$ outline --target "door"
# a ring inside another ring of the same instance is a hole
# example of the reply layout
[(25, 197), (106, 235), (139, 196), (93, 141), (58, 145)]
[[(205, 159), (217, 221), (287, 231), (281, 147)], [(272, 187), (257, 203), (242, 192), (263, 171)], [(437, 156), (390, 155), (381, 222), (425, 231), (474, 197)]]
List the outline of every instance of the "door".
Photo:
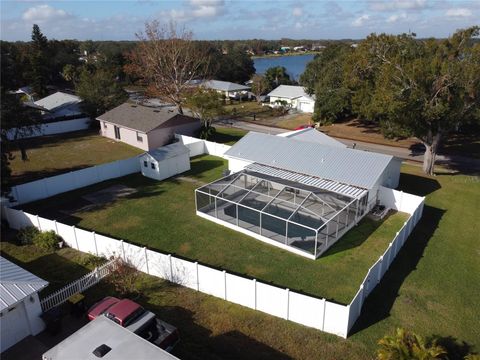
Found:
[(116, 139), (120, 140), (121, 139), (120, 136), (120, 128), (116, 126), (114, 126), (115, 138)]
[(28, 320), (26, 314), (24, 303), (23, 302), (18, 304), (14, 307), (8, 310), (4, 310), (0, 319), (1, 340), (1, 344), (0, 351), (2, 352), (15, 344), (30, 334), (30, 330)]

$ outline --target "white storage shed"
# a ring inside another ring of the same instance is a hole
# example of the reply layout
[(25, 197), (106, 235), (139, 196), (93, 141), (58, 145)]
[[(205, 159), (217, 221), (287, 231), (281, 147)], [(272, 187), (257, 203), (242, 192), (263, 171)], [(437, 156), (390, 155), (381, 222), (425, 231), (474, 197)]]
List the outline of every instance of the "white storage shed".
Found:
[(180, 143), (175, 143), (158, 148), (145, 153), (140, 157), (142, 174), (147, 177), (158, 180), (162, 180), (184, 172), (190, 170), (190, 166), (189, 149), (184, 145)]

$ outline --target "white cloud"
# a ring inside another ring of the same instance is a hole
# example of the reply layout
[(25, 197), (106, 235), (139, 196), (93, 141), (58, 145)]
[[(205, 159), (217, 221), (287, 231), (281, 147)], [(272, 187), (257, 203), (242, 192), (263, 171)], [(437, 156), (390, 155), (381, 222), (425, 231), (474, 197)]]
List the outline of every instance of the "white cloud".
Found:
[(224, 10), (224, 6), (225, 4), (224, 0), (190, 0), (190, 4), (193, 8), (191, 11), (191, 15), (196, 18), (209, 17), (214, 17), (222, 14)]
[(425, 8), (427, 5), (427, 0), (393, 0), (389, 1), (371, 1), (370, 6), (373, 10), (378, 11), (404, 10), (416, 10)]
[(42, 23), (48, 21), (58, 20), (70, 18), (72, 16), (65, 11), (60, 9), (56, 9), (48, 5), (39, 5), (27, 9), (23, 14), (22, 17), (23, 20), (34, 23)]
[(295, 26), (295, 29), (302, 29), (303, 27), (302, 23), (298, 22), (296, 22), (294, 26)]
[(355, 19), (352, 23), (353, 26), (356, 27), (362, 26), (364, 23), (370, 19), (370, 15), (366, 14), (363, 14)]
[(452, 8), (447, 10), (446, 15), (449, 17), (458, 17), (456, 18), (465, 17), (469, 17), (472, 15), (472, 11), (470, 9), (464, 8)]
[(386, 21), (388, 23), (394, 23), (400, 20), (406, 19), (407, 17), (406, 13), (402, 13), (398, 14), (394, 14), (388, 17)]
[(303, 12), (303, 9), (300, 7), (295, 7), (292, 12), (293, 16), (297, 17), (302, 16)]

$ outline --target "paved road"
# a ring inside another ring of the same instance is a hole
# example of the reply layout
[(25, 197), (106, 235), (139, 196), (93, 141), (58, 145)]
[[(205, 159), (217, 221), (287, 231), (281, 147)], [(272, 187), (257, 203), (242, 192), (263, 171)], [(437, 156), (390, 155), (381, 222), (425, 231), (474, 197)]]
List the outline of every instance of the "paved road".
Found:
[[(372, 151), (386, 154), (398, 157), (408, 161), (423, 162), (423, 154), (412, 154), (411, 150), (406, 148), (383, 145), (336, 138), (338, 140), (350, 147), (352, 147), (355, 142), (356, 144), (355, 148), (368, 151)], [(454, 155), (437, 155), (437, 164), (446, 165), (459, 170), (471, 172), (480, 172), (480, 159), (477, 159)], [(241, 121), (232, 121), (224, 120), (217, 123), (238, 128), (249, 131), (253, 131), (267, 133), (274, 135), (289, 131), (289, 130)]]

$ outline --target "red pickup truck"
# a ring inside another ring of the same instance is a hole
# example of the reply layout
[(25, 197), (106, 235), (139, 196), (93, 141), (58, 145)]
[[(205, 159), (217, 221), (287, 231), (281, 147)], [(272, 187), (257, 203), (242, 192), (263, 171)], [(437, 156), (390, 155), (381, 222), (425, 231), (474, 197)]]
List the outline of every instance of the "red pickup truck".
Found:
[(120, 299), (113, 297), (107, 297), (92, 306), (88, 312), (88, 319), (92, 320), (99, 316), (105, 316), (115, 322), (133, 332), (141, 336), (165, 350), (170, 351), (179, 340), (179, 334), (177, 329), (173, 326), (159, 319), (151, 312), (145, 309), (140, 305), (129, 299)]

